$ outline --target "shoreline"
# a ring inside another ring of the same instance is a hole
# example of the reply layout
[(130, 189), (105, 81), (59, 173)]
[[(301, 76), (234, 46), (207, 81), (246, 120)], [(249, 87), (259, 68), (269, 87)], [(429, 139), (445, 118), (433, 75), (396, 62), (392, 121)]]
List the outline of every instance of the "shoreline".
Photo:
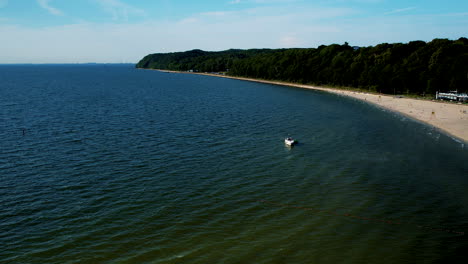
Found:
[(433, 101), (401, 97), (381, 94), (377, 94), (332, 88), (328, 88), (302, 84), (284, 82), (280, 81), (273, 81), (250, 78), (238, 77), (206, 73), (197, 73), (183, 72), (164, 70), (157, 71), (172, 73), (182, 73), (202, 75), (254, 82), (294, 87), (322, 91), (350, 97), (367, 102), (391, 111), (398, 113), (436, 128), (446, 134), (463, 143), (468, 143), (468, 105), (464, 104), (448, 103), (440, 101)]

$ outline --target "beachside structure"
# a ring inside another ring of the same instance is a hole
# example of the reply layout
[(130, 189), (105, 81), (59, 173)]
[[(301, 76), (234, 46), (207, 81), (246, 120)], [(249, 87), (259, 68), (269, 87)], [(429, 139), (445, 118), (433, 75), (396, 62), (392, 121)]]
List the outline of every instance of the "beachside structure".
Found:
[(468, 102), (468, 94), (464, 93), (458, 93), (458, 91), (451, 91), (447, 93), (444, 93), (436, 92), (436, 99), (442, 99), (456, 101), (464, 102)]

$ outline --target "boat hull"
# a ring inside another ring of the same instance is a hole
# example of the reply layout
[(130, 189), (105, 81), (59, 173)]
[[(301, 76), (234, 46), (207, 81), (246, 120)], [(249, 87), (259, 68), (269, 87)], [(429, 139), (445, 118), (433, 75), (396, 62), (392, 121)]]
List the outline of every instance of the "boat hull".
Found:
[(289, 146), (292, 146), (297, 143), (295, 140), (291, 139), (285, 139), (285, 144)]

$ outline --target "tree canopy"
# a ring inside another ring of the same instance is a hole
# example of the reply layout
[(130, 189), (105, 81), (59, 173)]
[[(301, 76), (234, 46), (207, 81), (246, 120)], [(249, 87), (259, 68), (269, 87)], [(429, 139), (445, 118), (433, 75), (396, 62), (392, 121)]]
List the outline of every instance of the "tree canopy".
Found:
[(141, 68), (162, 69), (179, 71), (212, 72), (226, 72), (230, 75), (235, 76), (248, 77), (308, 84), (352, 87), (390, 94), (433, 94), (437, 91), (457, 90), (461, 92), (468, 92), (468, 38), (461, 38), (457, 40), (435, 39), (430, 42), (414, 41), (407, 43), (385, 43), (368, 47), (351, 47), (346, 43), (342, 45), (335, 44), (313, 48), (275, 49), (258, 49), (242, 50), (234, 49), (216, 52), (210, 52), (199, 50), (194, 50), (183, 52), (150, 54), (143, 58), (135, 67)]

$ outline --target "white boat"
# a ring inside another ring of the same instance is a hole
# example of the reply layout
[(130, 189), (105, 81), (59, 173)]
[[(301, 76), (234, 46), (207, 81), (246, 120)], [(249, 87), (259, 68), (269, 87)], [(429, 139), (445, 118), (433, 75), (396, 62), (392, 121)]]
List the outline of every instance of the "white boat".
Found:
[(285, 144), (289, 146), (292, 146), (297, 143), (297, 141), (290, 137), (286, 137), (288, 138), (285, 138)]

